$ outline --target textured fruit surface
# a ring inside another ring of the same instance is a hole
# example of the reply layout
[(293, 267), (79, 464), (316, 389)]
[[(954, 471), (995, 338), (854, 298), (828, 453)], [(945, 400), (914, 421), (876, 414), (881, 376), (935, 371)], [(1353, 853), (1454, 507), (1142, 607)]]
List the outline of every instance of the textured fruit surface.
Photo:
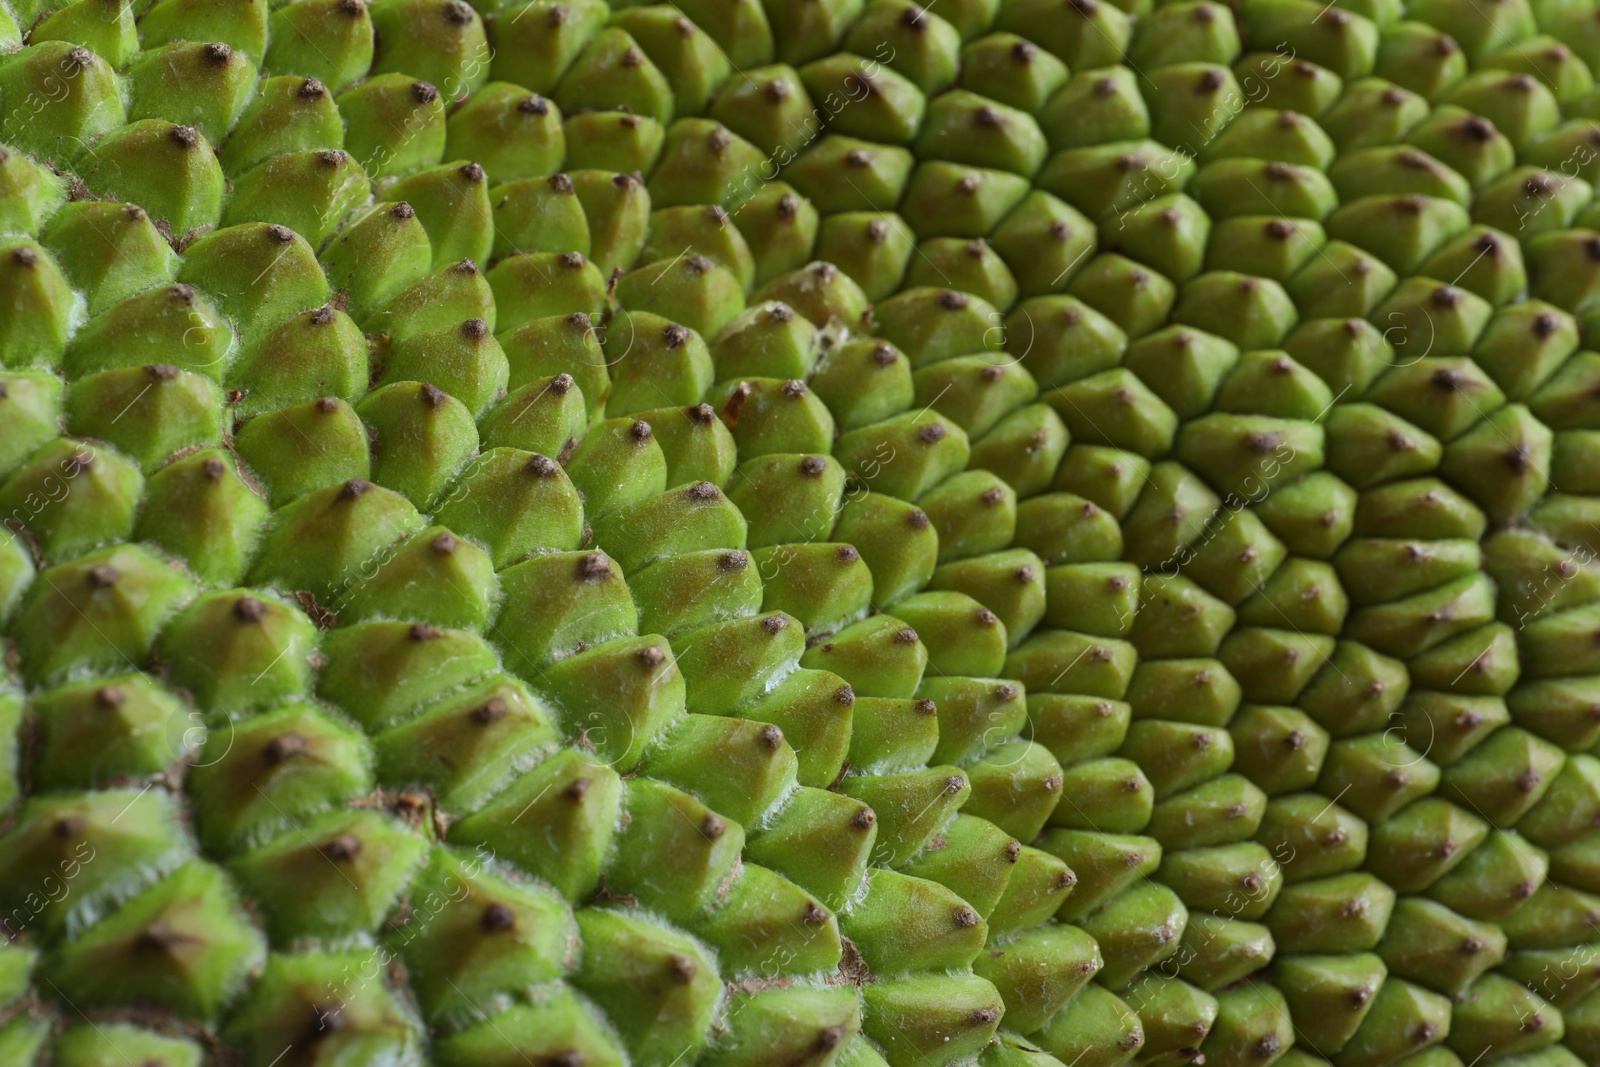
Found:
[(0, 1067), (1413, 1067), (1600, 1064), (1600, 11), (1595, 0), (739, 0), (0, 0)]

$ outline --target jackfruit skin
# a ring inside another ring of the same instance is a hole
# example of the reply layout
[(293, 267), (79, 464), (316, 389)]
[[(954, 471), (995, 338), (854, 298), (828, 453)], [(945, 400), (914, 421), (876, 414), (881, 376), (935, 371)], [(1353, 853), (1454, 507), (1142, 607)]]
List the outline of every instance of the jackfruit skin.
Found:
[(1597, 46), (1592, 3), (992, 0), (926, 8), (896, 0), (609, 6), (599, 0), (11, 3), (0, 5), (0, 906), (0, 1059), (9, 1064), (816, 1065), (1584, 1063), (1600, 1058), (1592, 947), (1600, 904), (1598, 378)]

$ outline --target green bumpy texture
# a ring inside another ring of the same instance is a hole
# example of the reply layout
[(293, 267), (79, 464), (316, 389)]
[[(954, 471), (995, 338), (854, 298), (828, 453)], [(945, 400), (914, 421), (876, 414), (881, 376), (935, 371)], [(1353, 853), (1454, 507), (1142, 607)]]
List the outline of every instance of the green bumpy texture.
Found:
[(1600, 8), (1585, 0), (737, 0), (0, 0), (0, 1063), (8, 1067), (1317, 1067), (1568, 1067), (1600, 1061)]

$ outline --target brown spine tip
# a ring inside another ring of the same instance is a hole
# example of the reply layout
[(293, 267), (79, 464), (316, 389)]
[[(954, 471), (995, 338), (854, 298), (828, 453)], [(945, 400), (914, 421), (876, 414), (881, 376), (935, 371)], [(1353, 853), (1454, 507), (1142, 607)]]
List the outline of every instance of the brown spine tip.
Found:
[(930, 699), (923, 698), (915, 701), (913, 705), (913, 709), (917, 714), (925, 716), (935, 716), (937, 713), (937, 707), (936, 702)]
[(531, 95), (520, 100), (516, 108), (520, 113), (541, 116), (548, 114), (549, 110), (549, 105), (547, 101), (538, 95)]
[(836, 549), (836, 558), (840, 563), (849, 564), (856, 562), (860, 559), (860, 553), (853, 545), (843, 544)]
[(646, 668), (653, 668), (665, 662), (665, 653), (658, 647), (653, 645), (640, 649), (635, 655), (636, 660)]
[(168, 135), (170, 140), (181, 147), (186, 149), (195, 147), (201, 142), (200, 134), (195, 128), (187, 126), (174, 126), (169, 131)]
[(178, 368), (169, 364), (152, 364), (144, 366), (143, 370), (147, 376), (156, 381), (170, 381), (176, 379), (180, 372)]
[(443, 635), (443, 631), (434, 625), (423, 623), (413, 623), (408, 630), (408, 636), (410, 640), (420, 642), (438, 639)]
[(852, 686), (846, 684), (841, 686), (836, 690), (835, 697), (836, 703), (846, 707), (853, 706), (856, 700), (856, 697)]
[(319, 163), (329, 167), (337, 167), (343, 164), (349, 156), (341, 150), (331, 149), (318, 152), (316, 157)]
[(915, 644), (919, 640), (919, 636), (913, 628), (909, 627), (904, 627), (894, 632), (892, 636), (893, 643), (907, 645)]
[(346, 502), (358, 500), (372, 488), (372, 484), (364, 479), (354, 478), (346, 481), (342, 486), (337, 496), (338, 500)]
[(798, 399), (805, 396), (808, 391), (804, 382), (793, 379), (784, 381), (781, 390), (784, 396), (790, 399)]
[(463, 0), (447, 0), (442, 6), (442, 11), (445, 21), (449, 24), (457, 26), (464, 26), (470, 24), (474, 17), (474, 12), (471, 6)]
[(504, 699), (497, 697), (493, 697), (470, 712), (470, 718), (476, 724), (482, 726), (490, 725), (509, 714), (509, 707)]
[(140, 951), (149, 953), (166, 952), (176, 944), (181, 936), (164, 922), (156, 921), (140, 932), (135, 939), (134, 945)]
[(685, 415), (692, 421), (702, 426), (710, 426), (715, 420), (715, 411), (707, 404), (701, 403), (685, 408)]
[(947, 435), (947, 429), (940, 423), (934, 422), (923, 426), (918, 430), (917, 437), (920, 442), (930, 445), (938, 443)]
[(723, 571), (736, 572), (742, 570), (748, 565), (749, 557), (745, 552), (738, 550), (734, 550), (723, 553), (718, 560), (718, 565)]
[(1000, 1013), (998, 1009), (991, 1007), (985, 1007), (972, 1012), (969, 1017), (973, 1025), (982, 1026), (992, 1025), (997, 1022), (1000, 1017)]
[(217, 65), (225, 65), (230, 62), (233, 56), (233, 49), (225, 43), (214, 42), (205, 46), (204, 53), (207, 60)]
[(415, 212), (411, 205), (405, 201), (401, 201), (393, 206), (389, 211), (390, 216), (396, 220), (403, 221), (409, 220), (415, 218)]
[(102, 707), (114, 709), (123, 705), (126, 699), (124, 691), (120, 687), (113, 685), (107, 685), (96, 690), (95, 697), (96, 703)]
[(946, 310), (962, 310), (968, 307), (970, 302), (966, 294), (955, 290), (944, 290), (938, 295), (937, 302), (940, 307)]
[(914, 509), (907, 514), (907, 521), (913, 530), (922, 530), (927, 528), (930, 524), (930, 520), (926, 513), (919, 509)]
[(591, 784), (591, 780), (587, 778), (577, 778), (568, 783), (561, 792), (569, 801), (580, 802), (586, 796)]
[(681, 984), (686, 984), (694, 978), (697, 972), (697, 966), (691, 958), (680, 954), (674, 954), (668, 961), (669, 972), (674, 980)]
[(568, 251), (560, 254), (557, 258), (558, 263), (564, 268), (572, 270), (578, 270), (583, 268), (587, 262), (586, 258), (580, 253), (573, 251)]
[(558, 396), (565, 396), (575, 385), (575, 379), (568, 373), (562, 372), (551, 379), (547, 387), (548, 391)]
[(351, 834), (342, 834), (335, 837), (322, 846), (320, 851), (330, 859), (340, 862), (347, 862), (355, 858), (362, 850), (363, 844), (359, 837)]
[(575, 191), (571, 177), (565, 173), (559, 173), (550, 177), (547, 181), (548, 187), (558, 194), (571, 194)]
[(52, 826), (52, 832), (57, 838), (68, 839), (80, 836), (87, 827), (87, 820), (80, 816), (68, 816), (57, 819)]
[(985, 607), (980, 607), (974, 614), (974, 618), (977, 624), (984, 627), (990, 627), (995, 625), (998, 621), (998, 616), (991, 610)]
[(642, 444), (651, 440), (653, 436), (653, 430), (649, 423), (642, 420), (637, 420), (629, 428), (629, 435), (637, 442)]
[(689, 341), (690, 331), (685, 327), (678, 324), (670, 324), (663, 329), (662, 334), (664, 346), (669, 350), (675, 350)]
[(725, 820), (714, 812), (708, 812), (701, 822), (700, 831), (704, 837), (710, 840), (717, 840), (726, 832), (727, 824)]
[(548, 456), (540, 456), (535, 453), (532, 459), (524, 464), (522, 469), (535, 477), (544, 478), (555, 478), (555, 472), (561, 468), (556, 462)]
[(957, 794), (966, 787), (966, 780), (963, 775), (957, 774), (946, 777), (943, 787), (943, 794), (952, 796)]
[(245, 623), (259, 623), (267, 615), (267, 606), (261, 601), (249, 596), (243, 596), (234, 602), (233, 613), (236, 620)]
[(799, 465), (799, 470), (802, 475), (808, 478), (818, 478), (826, 471), (826, 462), (821, 456), (809, 455), (802, 459)]
[(873, 349), (872, 358), (880, 367), (888, 367), (896, 362), (898, 355), (897, 350), (891, 345), (887, 343), (879, 343)]
[(512, 930), (516, 924), (515, 912), (511, 908), (504, 904), (496, 902), (488, 905), (483, 911), (480, 919), (480, 923), (483, 930), (490, 933), (497, 933)]
[(772, 614), (763, 619), (761, 624), (762, 628), (767, 634), (776, 636), (788, 627), (788, 618), (781, 614)]
[(864, 806), (856, 811), (850, 821), (850, 825), (859, 830), (864, 830), (873, 826), (876, 821), (875, 812), (870, 808)]
[(290, 731), (280, 735), (269, 742), (263, 751), (264, 760), (270, 765), (276, 765), (304, 751), (308, 745), (307, 739), (298, 733)]
[(449, 399), (446, 393), (430, 383), (424, 383), (420, 390), (420, 396), (426, 406), (431, 410), (437, 410)]
[(458, 168), (458, 172), (464, 180), (471, 184), (479, 184), (485, 180), (486, 175), (483, 167), (478, 162), (469, 162)]
[(1253, 1053), (1256, 1058), (1266, 1060), (1275, 1057), (1281, 1048), (1281, 1039), (1275, 1034), (1268, 1034), (1261, 1037), (1255, 1044), (1253, 1048)]
[(577, 578), (581, 581), (593, 583), (598, 582), (610, 577), (614, 573), (610, 561), (602, 552), (594, 552), (583, 557), (579, 560), (576, 570)]
[(952, 913), (952, 921), (957, 928), (969, 929), (976, 926), (980, 920), (980, 916), (969, 907), (963, 905), (955, 908)]
[(706, 502), (717, 499), (721, 494), (715, 485), (708, 481), (702, 481), (691, 485), (685, 490), (686, 495), (692, 500), (699, 502)]
[(88, 581), (92, 587), (102, 589), (114, 586), (121, 576), (117, 568), (109, 564), (99, 564), (91, 568), (88, 573)]

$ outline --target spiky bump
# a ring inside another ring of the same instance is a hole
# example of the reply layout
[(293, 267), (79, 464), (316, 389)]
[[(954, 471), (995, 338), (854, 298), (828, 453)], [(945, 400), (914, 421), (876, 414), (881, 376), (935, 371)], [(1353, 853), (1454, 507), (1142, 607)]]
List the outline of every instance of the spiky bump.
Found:
[[(1577, 952), (1595, 913), (1593, 582), (1597, 252), (1586, 67), (1599, 55), (1586, 13), (1425, 1), (1405, 12), (1197, 2), (1140, 12), (1095, 0), (858, 4), (843, 0), (683, 0), (683, 11), (548, 0), (480, 13), (454, 0), (312, 0), (280, 7), (163, 0), (105, 22), (79, 5), (21, 20), (0, 96), (50, 102), (0, 123), (0, 274), (18, 296), (0, 315), (0, 603), (21, 685), (0, 692), (0, 883), (9, 934), (72, 833), (100, 850), (0, 959), (0, 997), (82, 1003), (129, 1057), (193, 1058), (189, 1039), (143, 1030), (158, 999), (219, 1056), (427, 1056), (442, 1066), (692, 1061), (711, 1064), (1190, 1061), (1363, 1063), (1595, 1049), (1584, 991), (1525, 992), (1543, 965)], [(102, 1056), (94, 1028), (50, 1029), (26, 1011), (0, 1032), (21, 1060)], [(122, 938), (236, 981), (134, 988)], [(161, 874), (212, 908), (206, 938), (184, 934)], [(243, 905), (195, 874), (186, 820)], [(154, 898), (165, 926), (117, 927)], [(51, 823), (32, 811), (100, 800)]]

